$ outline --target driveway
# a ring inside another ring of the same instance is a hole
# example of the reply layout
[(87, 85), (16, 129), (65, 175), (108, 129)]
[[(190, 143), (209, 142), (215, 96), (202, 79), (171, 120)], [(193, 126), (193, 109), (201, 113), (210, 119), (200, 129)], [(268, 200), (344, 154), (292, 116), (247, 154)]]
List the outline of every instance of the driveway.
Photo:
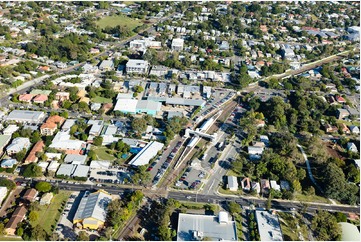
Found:
[(0, 218), (6, 216), (7, 212), (6, 212), (8, 208), (12, 207), (12, 203), (16, 201), (16, 197), (20, 194), (23, 189), (23, 187), (19, 186), (17, 186), (9, 195), (6, 200), (3, 204), (3, 205), (0, 210)]

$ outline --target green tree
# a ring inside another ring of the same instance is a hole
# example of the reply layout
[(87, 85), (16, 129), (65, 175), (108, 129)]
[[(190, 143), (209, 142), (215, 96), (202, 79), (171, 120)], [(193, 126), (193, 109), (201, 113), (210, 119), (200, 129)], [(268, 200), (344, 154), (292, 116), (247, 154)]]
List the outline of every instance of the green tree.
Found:
[(93, 143), (96, 147), (97, 146), (101, 146), (103, 141), (103, 137), (99, 136), (95, 137), (94, 136)]
[(237, 203), (233, 201), (232, 201), (228, 203), (228, 208), (229, 212), (233, 215), (236, 214), (240, 214), (242, 211), (241, 206)]
[(35, 211), (31, 211), (28, 216), (30, 222), (33, 223), (38, 220), (39, 216), (39, 213)]
[(47, 235), (45, 230), (38, 224), (39, 225), (37, 225), (33, 228), (31, 230), (31, 238), (35, 239), (36, 240), (44, 241), (45, 240)]
[(78, 235), (78, 236), (77, 240), (80, 241), (89, 241), (89, 235), (84, 231), (80, 231)]
[(311, 225), (311, 228), (314, 234), (314, 235), (318, 241), (332, 241), (339, 240), (340, 238), (341, 233), (341, 229), (337, 222), (337, 219), (331, 213), (322, 210), (317, 212), (317, 214), (313, 217)]
[(35, 187), (39, 192), (41, 192), (45, 193), (50, 191), (52, 187), (52, 185), (50, 183), (41, 181), (37, 183)]
[(145, 119), (141, 118), (134, 118), (131, 125), (134, 131), (138, 134), (140, 134), (144, 132), (145, 130), (146, 132), (147, 124), (147, 123)]
[(132, 177), (132, 181), (136, 184), (139, 184), (144, 185), (149, 183), (151, 179), (150, 173), (146, 171), (147, 167), (145, 165), (143, 166), (138, 166), (137, 170), (136, 171)]
[(18, 229), (17, 227), (16, 234), (16, 235), (21, 237), (23, 235), (24, 231), (25, 230), (21, 227), (19, 227)]
[(16, 184), (11, 180), (9, 180), (5, 178), (0, 178), (0, 186), (4, 186), (8, 188), (7, 189), (10, 191), (13, 190), (16, 186)]
[(37, 177), (42, 176), (42, 171), (41, 167), (36, 164), (37, 163), (32, 163), (28, 165), (27, 166), (24, 170), (23, 175), (25, 177)]

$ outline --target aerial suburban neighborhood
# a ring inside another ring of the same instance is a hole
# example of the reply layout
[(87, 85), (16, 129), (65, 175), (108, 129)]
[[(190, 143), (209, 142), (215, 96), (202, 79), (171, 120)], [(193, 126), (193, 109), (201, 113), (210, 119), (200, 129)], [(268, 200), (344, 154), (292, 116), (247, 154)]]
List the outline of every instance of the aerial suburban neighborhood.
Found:
[(222, 241), (360, 241), (360, 1), (111, 1), (2, 1), (0, 5), (0, 241), (122, 241)]

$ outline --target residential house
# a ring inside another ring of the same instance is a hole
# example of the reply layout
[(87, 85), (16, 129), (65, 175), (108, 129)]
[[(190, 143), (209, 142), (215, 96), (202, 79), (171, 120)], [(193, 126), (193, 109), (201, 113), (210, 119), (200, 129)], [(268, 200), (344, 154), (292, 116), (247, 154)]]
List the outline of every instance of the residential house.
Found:
[(334, 133), (338, 131), (338, 128), (335, 126), (333, 126), (329, 124), (325, 124), (324, 126), (326, 133)]
[(336, 95), (335, 99), (336, 99), (337, 102), (342, 104), (345, 103), (346, 103), (346, 101), (342, 96)]
[(15, 235), (16, 230), (19, 223), (22, 222), (26, 215), (27, 211), (28, 210), (24, 207), (26, 206), (21, 206), (17, 207), (5, 227), (5, 231), (7, 235)]
[(20, 96), (19, 94), (18, 100), (22, 102), (30, 103), (33, 98), (33, 95), (31, 94), (21, 94)]
[(252, 191), (256, 191), (256, 192), (258, 195), (261, 191), (260, 184), (257, 182), (251, 182), (251, 187)]
[(171, 49), (175, 51), (182, 51), (184, 47), (184, 40), (179, 38), (176, 38), (172, 40)]
[(344, 118), (349, 116), (349, 111), (345, 109), (338, 109), (337, 112), (337, 118), (340, 119), (344, 119)]
[(241, 182), (241, 186), (243, 190), (249, 192), (251, 188), (250, 179), (251, 178), (246, 177), (244, 178), (243, 178)]
[(354, 143), (350, 142), (348, 142), (347, 145), (347, 150), (351, 152), (357, 153), (358, 151), (357, 147)]
[(34, 202), (38, 194), (38, 191), (36, 189), (32, 188), (31, 188), (27, 190), (26, 191), (23, 197), (22, 198), (26, 201), (30, 202)]
[(230, 191), (238, 191), (238, 186), (237, 177), (233, 176), (228, 176), (228, 184), (227, 186)]
[(33, 163), (38, 161), (37, 153), (43, 151), (43, 149), (45, 146), (44, 142), (41, 140), (35, 144), (27, 157), (24, 162), (26, 164)]
[(12, 134), (16, 132), (19, 128), (17, 125), (14, 125), (12, 124), (8, 126), (2, 131), (3, 135), (9, 135), (11, 137)]
[(1, 168), (13, 168), (13, 166), (17, 164), (17, 160), (15, 159), (5, 159), (3, 160), (2, 160), (1, 164)]
[(8, 155), (12, 155), (17, 153), (23, 150), (23, 149), (28, 150), (28, 149), (30, 146), (30, 142), (29, 138), (17, 137), (12, 142), (7, 148), (7, 153)]
[(60, 101), (62, 102), (66, 100), (69, 100), (70, 98), (70, 93), (66, 92), (57, 92), (55, 96), (55, 99)]
[(262, 194), (268, 194), (270, 190), (270, 184), (268, 179), (261, 179), (260, 184)]
[(360, 131), (358, 127), (356, 126), (352, 126), (354, 125), (350, 126), (350, 130), (352, 134), (360, 134)]
[(260, 159), (262, 154), (264, 150), (264, 148), (263, 147), (253, 146), (248, 146), (248, 153), (251, 160), (258, 160)]
[(34, 103), (43, 104), (48, 100), (48, 96), (43, 94), (40, 94), (36, 96), (35, 97), (33, 100)]
[(47, 192), (49, 193), (45, 193), (40, 200), (40, 205), (48, 205), (50, 204), (52, 199), (53, 199), (53, 195), (54, 196), (52, 192)]
[(343, 123), (340, 124), (340, 129), (343, 133), (348, 134), (350, 134), (350, 131), (348, 127)]
[(148, 61), (134, 59), (130, 59), (126, 64), (126, 71), (129, 75), (129, 73), (143, 74), (147, 74), (149, 69), (149, 65)]
[(275, 180), (271, 180), (270, 183), (271, 188), (277, 191), (281, 191), (280, 184), (279, 186)]
[(48, 136), (52, 136), (56, 130), (59, 124), (61, 126), (64, 122), (65, 120), (66, 119), (58, 115), (53, 115), (55, 116), (50, 116), (47, 120), (42, 126), (41, 124), (40, 130), (42, 135)]
[(99, 68), (100, 70), (105, 71), (109, 71), (114, 69), (114, 62), (111, 60), (103, 60), (100, 65)]

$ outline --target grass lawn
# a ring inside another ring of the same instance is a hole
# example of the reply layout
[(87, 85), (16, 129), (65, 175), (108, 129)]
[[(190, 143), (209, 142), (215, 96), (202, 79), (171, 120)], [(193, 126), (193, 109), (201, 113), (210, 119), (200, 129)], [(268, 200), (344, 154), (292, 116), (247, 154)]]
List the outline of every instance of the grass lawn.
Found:
[(97, 103), (111, 103), (113, 102), (112, 99), (108, 98), (100, 97), (101, 96), (96, 96), (94, 99), (93, 97), (91, 101)]
[(93, 149), (95, 152), (99, 160), (108, 160), (112, 161), (116, 158), (114, 156), (106, 152), (109, 150), (109, 151), (111, 150), (105, 147), (96, 147), (92, 146), (94, 147)]
[(132, 30), (137, 27), (143, 24), (142, 23), (140, 20), (133, 19), (128, 17), (124, 15), (116, 15), (114, 16), (108, 16), (100, 19), (97, 23), (98, 26), (103, 29), (106, 27), (114, 27), (118, 25), (123, 25), (127, 26), (130, 30)]
[(23, 239), (21, 238), (12, 237), (8, 237), (3, 235), (0, 236), (0, 241), (23, 241)]
[(331, 202), (326, 198), (320, 196), (314, 195), (310, 196), (310, 195), (299, 194), (295, 194), (294, 199), (295, 200), (297, 200), (301, 202), (319, 202), (326, 203), (330, 204)]
[(237, 173), (232, 170), (230, 170), (227, 172), (227, 176), (233, 176), (237, 177), (241, 175)]
[(360, 126), (360, 122), (358, 121), (350, 121), (340, 120), (335, 121), (338, 123), (343, 123), (348, 126), (355, 125), (356, 126)]
[(237, 192), (229, 191), (231, 190), (226, 190), (221, 187), (218, 189), (218, 192), (223, 194), (230, 195), (244, 195), (242, 191), (243, 190), (238, 190)]
[(50, 205), (39, 206), (42, 208), (39, 212), (39, 216), (38, 220), (31, 224), (35, 227), (39, 223), (43, 229), (49, 234), (52, 234), (52, 230), (53, 230), (52, 226), (55, 226), (58, 219), (59, 219), (61, 211), (58, 210), (61, 208), (61, 204), (68, 199), (71, 193), (66, 191), (60, 191), (59, 194), (55, 195)]

